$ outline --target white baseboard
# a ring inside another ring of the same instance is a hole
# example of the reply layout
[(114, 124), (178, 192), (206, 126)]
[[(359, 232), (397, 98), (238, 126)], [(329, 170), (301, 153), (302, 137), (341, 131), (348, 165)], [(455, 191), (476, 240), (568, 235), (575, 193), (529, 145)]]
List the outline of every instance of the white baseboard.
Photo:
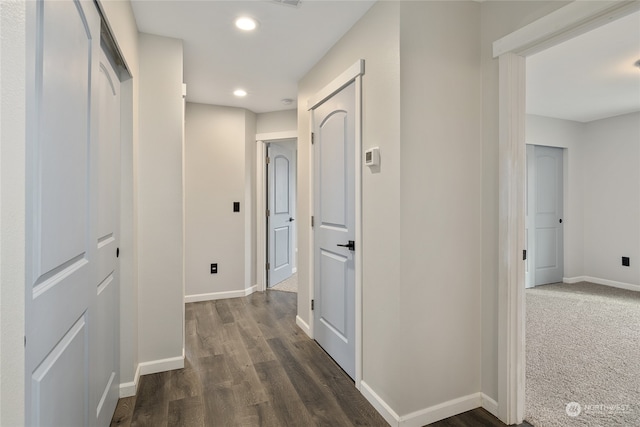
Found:
[(483, 393), (481, 393), (481, 397), (482, 407), (490, 413), (497, 418), (498, 418), (498, 405), (496, 401), (487, 395)]
[(184, 358), (185, 360), (184, 353), (182, 356), (140, 363), (139, 366), (140, 375), (144, 375), (167, 371), (184, 368)]
[(628, 290), (636, 291), (640, 291), (640, 286), (632, 284), (605, 279), (598, 278), (589, 276), (575, 276), (577, 277), (563, 278), (564, 283), (572, 284), (582, 282), (584, 281), (597, 284), (618, 288)]
[(223, 299), (235, 298), (247, 296), (257, 291), (258, 285), (254, 285), (249, 288), (242, 290), (232, 291), (218, 292), (202, 294), (186, 295), (183, 302), (188, 303), (206, 301), (216, 300)]
[(295, 274), (297, 272), (297, 268), (295, 267), (293, 267), (292, 270), (292, 274)]
[(299, 316), (296, 316), (296, 323), (306, 334), (308, 336), (313, 339), (313, 335), (309, 325)]
[(421, 427), (464, 412), (480, 407), (482, 403), (481, 393), (476, 393), (465, 396), (423, 409), (400, 417), (399, 427)]
[(125, 383), (121, 383), (119, 387), (119, 398), (123, 398), (133, 396), (135, 396), (137, 392), (137, 387), (139, 383), (139, 379), (141, 374), (140, 371), (140, 365), (138, 364), (134, 377), (133, 381)]
[(399, 427), (400, 423), (400, 416), (381, 398), (376, 394), (373, 390), (365, 381), (361, 381), (360, 386), (360, 390), (362, 394), (384, 419), (393, 427)]
[(497, 403), (492, 399), (482, 393), (475, 393), (452, 400), (401, 416), (396, 413), (365, 381), (362, 380), (360, 390), (363, 395), (389, 424), (393, 427), (419, 427), (436, 422), (441, 420), (482, 406), (495, 416), (497, 413)]

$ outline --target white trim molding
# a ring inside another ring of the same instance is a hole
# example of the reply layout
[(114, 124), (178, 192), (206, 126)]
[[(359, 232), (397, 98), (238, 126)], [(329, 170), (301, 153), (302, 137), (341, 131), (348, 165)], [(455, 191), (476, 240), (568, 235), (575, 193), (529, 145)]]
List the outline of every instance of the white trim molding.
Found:
[(577, 276), (575, 277), (563, 278), (563, 283), (572, 284), (583, 282), (588, 282), (601, 285), (622, 289), (634, 291), (640, 291), (640, 285), (638, 285), (605, 279), (589, 276)]
[(266, 143), (281, 140), (298, 139), (298, 134), (297, 130), (278, 132), (256, 134), (256, 234), (256, 256), (257, 290), (262, 292), (266, 290), (267, 286), (267, 274), (266, 269), (267, 257), (266, 244), (267, 240), (266, 233), (267, 233), (265, 216), (266, 208), (266, 197), (267, 193), (266, 184), (266, 169), (265, 165), (266, 151)]
[(498, 387), (499, 417), (506, 425), (522, 423), (524, 415), (524, 384), (525, 380), (524, 349), (525, 331), (524, 306), (524, 285), (525, 265), (522, 255), (525, 245), (524, 233), (525, 229), (524, 216), (525, 170), (525, 58), (508, 52), (499, 58), (499, 125), (500, 129), (499, 138), (499, 225), (498, 342)]
[(496, 401), (487, 395), (483, 393), (481, 393), (481, 406), (490, 413), (497, 418), (498, 418), (498, 405)]
[(141, 376), (140, 369), (140, 364), (138, 364), (134, 377), (133, 381), (125, 383), (121, 383), (119, 387), (119, 398), (131, 397), (136, 395), (139, 382), (140, 374)]
[(184, 368), (184, 359), (185, 361), (184, 350), (183, 355), (176, 357), (164, 359), (145, 362), (140, 363), (138, 367), (139, 373), (141, 375), (145, 375), (173, 370), (180, 369)]
[(313, 332), (309, 325), (299, 316), (297, 314), (296, 319), (296, 325), (301, 328), (309, 338), (313, 339)]
[(623, 0), (621, 1), (575, 1), (501, 38), (493, 43), (493, 54), (494, 58), (506, 53), (515, 53), (525, 56), (531, 55), (581, 34), (585, 33), (602, 25), (625, 16), (640, 9), (640, 0)]
[[(362, 125), (363, 118), (362, 111), (362, 98), (363, 94), (362, 77), (365, 71), (365, 59), (360, 59), (352, 65), (313, 96), (309, 98), (307, 105), (310, 112), (328, 99), (353, 82), (355, 83), (355, 150), (354, 154), (355, 188), (355, 242), (357, 248), (362, 248)], [(362, 251), (358, 249), (355, 253), (355, 354), (355, 387), (360, 390), (362, 379), (362, 366), (363, 362), (362, 341)], [(315, 251), (314, 232), (310, 230), (309, 251), (311, 258), (309, 273), (309, 295), (312, 300), (315, 296), (314, 269)], [(309, 158), (309, 168), (310, 172), (308, 192), (312, 195), (309, 199), (309, 212), (314, 213), (314, 191), (315, 186), (314, 179), (315, 172), (314, 157), (314, 150), (312, 147)], [(314, 326), (314, 314), (309, 308), (309, 328), (312, 334)], [(309, 116), (309, 128), (312, 133), (315, 126), (312, 112)]]
[(313, 109), (355, 80), (359, 76), (363, 75), (365, 71), (365, 63), (364, 59), (360, 59), (316, 94), (308, 100), (307, 107), (308, 111)]
[(360, 392), (386, 421), (393, 427), (399, 427), (400, 417), (378, 394), (363, 380), (360, 385)]
[(223, 299), (235, 298), (247, 296), (252, 294), (258, 289), (258, 285), (254, 285), (249, 288), (243, 290), (218, 292), (210, 293), (189, 295), (185, 296), (184, 301), (185, 303), (189, 303), (207, 301)]
[(361, 393), (392, 427), (421, 427), (470, 410), (481, 407), (486, 405), (495, 411), (497, 404), (485, 395), (479, 392), (457, 398), (404, 415), (398, 415), (365, 381), (361, 381)]

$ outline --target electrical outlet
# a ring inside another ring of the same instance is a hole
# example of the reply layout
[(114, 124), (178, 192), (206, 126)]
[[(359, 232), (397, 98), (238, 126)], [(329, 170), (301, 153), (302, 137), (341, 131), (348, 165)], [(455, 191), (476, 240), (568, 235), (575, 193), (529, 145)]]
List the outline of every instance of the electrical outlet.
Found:
[(630, 266), (630, 258), (628, 257), (624, 257), (623, 255), (622, 260), (622, 266)]
[(210, 270), (211, 274), (217, 274), (218, 272), (218, 264), (216, 263), (212, 263), (211, 266)]

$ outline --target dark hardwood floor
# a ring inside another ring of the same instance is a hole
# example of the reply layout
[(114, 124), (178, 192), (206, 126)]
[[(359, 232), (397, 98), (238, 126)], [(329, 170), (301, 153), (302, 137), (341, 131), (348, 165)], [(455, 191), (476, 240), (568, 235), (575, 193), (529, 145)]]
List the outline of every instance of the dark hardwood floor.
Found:
[[(430, 424), (429, 427), (502, 427), (507, 426), (483, 408), (476, 408), (476, 409)], [(528, 422), (524, 422), (515, 427), (533, 427)]]
[[(278, 291), (267, 291), (240, 298), (186, 304), (186, 357), (184, 369), (142, 376), (139, 383), (137, 396), (120, 399), (110, 426), (203, 426), (273, 427), (300, 426), (388, 426), (386, 422), (356, 389), (352, 381), (318, 345), (307, 337), (295, 324), (296, 294)], [(498, 420), (481, 408), (431, 425), (439, 427), (462, 426), (504, 426)]]

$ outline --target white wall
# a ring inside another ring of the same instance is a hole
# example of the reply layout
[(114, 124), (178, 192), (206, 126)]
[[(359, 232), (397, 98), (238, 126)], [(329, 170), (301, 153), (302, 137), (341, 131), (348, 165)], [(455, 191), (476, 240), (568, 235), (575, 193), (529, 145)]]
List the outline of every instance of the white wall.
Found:
[[(584, 276), (640, 286), (640, 113), (634, 113), (585, 123), (584, 188)], [(621, 256), (630, 256), (630, 267), (622, 267)]]
[[(255, 114), (243, 109), (191, 103), (187, 103), (186, 116), (186, 295), (190, 299), (198, 295), (203, 299), (238, 296), (255, 284), (255, 215), (252, 204), (255, 194), (254, 158), (255, 154)], [(210, 263), (218, 263), (218, 274), (210, 275)], [(233, 201), (241, 202), (240, 213), (233, 212)], [(234, 291), (233, 295), (223, 294)]]
[(311, 254), (309, 246), (311, 235), (309, 202), (312, 193), (310, 185), (310, 143), (309, 114), (306, 110), (307, 100), (359, 59), (366, 60), (363, 81), (363, 149), (379, 146), (381, 157), (380, 173), (374, 174), (364, 169), (362, 180), (363, 202), (363, 321), (364, 328), (363, 345), (363, 380), (395, 409), (400, 405), (397, 393), (402, 387), (398, 373), (400, 361), (398, 357), (400, 304), (400, 213), (398, 209), (400, 202), (400, 37), (399, 29), (400, 4), (396, 2), (377, 2), (363, 17), (300, 81), (298, 87), (298, 217), (299, 243), (298, 262), (298, 316), (308, 324), (311, 316), (309, 283)]
[(527, 144), (538, 145), (563, 148), (563, 176), (564, 203), (563, 207), (564, 245), (564, 277), (569, 278), (584, 276), (584, 208), (583, 204), (584, 190), (584, 171), (583, 167), (584, 135), (584, 123), (532, 115), (527, 115), (525, 140)]
[[(640, 255), (640, 147), (640, 112), (584, 123), (531, 115), (527, 116), (526, 139), (527, 143), (565, 148), (565, 272), (564, 277), (572, 282), (586, 279), (598, 282), (616, 282), (620, 284), (636, 286), (640, 285), (640, 263), (632, 261)], [(622, 267), (621, 256), (629, 256), (632, 260), (630, 267)]]
[(15, 426), (24, 425), (24, 347), (23, 343), (25, 315), (24, 311), (25, 279), (25, 174), (26, 84), (26, 3), (21, 1), (0, 1), (0, 112), (0, 334), (0, 426)]
[(297, 128), (297, 110), (293, 109), (292, 110), (288, 110), (264, 113), (257, 114), (256, 131), (257, 134), (267, 133), (289, 131), (295, 131)]
[(482, 392), (495, 401), (498, 395), (498, 258), (498, 168), (498, 60), (493, 58), (492, 42), (546, 15), (568, 3), (563, 1), (497, 1), (486, 1), (481, 3), (481, 31), (480, 35), (482, 66), (482, 215)]
[(128, 384), (128, 389), (120, 391), (127, 395), (135, 392), (136, 370), (139, 362), (138, 351), (138, 281), (137, 252), (138, 248), (137, 223), (138, 208), (137, 203), (138, 147), (139, 129), (138, 125), (139, 95), (138, 32), (130, 1), (103, 1), (101, 3), (116, 41), (133, 76), (121, 83), (121, 180), (120, 259), (120, 378), (121, 384)]
[[(138, 272), (139, 358), (141, 363), (149, 363), (148, 371), (154, 371), (155, 362), (170, 359), (176, 368), (183, 356), (183, 204), (182, 181), (182, 116), (183, 48), (180, 40), (144, 34), (139, 34), (139, 61), (139, 109), (138, 242)], [(163, 370), (169, 365), (159, 364), (156, 369)]]
[(398, 354), (400, 361), (400, 384), (394, 395), (399, 414), (404, 414), (477, 393), (480, 387), (481, 309), (481, 286), (478, 279), (481, 275), (481, 92), (479, 43), (480, 23), (480, 4), (471, 2), (401, 2), (401, 141), (400, 235), (401, 241), (400, 288), (400, 334), (402, 341)]

